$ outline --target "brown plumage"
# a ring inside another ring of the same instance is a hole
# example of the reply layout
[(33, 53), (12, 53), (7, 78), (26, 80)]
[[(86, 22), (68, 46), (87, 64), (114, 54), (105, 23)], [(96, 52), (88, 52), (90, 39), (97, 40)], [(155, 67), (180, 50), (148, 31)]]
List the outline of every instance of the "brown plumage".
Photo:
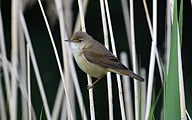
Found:
[(80, 31), (79, 31), (75, 33), (71, 39), (72, 40), (65, 40), (71, 43), (71, 45), (75, 59), (79, 67), (85, 72), (94, 77), (98, 78), (98, 80), (95, 80), (97, 81), (88, 87), (89, 88), (90, 88), (97, 82), (108, 72), (113, 72), (122, 75), (126, 75), (138, 80), (142, 82), (144, 81), (144, 79), (138, 75), (134, 73), (125, 66), (106, 48), (100, 43), (92, 38), (91, 36), (84, 32)]

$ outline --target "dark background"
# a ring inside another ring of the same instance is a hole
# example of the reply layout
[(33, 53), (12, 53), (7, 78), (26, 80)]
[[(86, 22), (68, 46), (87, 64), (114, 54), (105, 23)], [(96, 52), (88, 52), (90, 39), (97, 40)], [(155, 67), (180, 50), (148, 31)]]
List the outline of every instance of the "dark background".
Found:
[[(38, 65), (42, 78), (50, 110), (52, 109), (60, 78), (60, 77), (56, 61), (50, 39), (38, 4), (37, 3), (25, 10), (25, 17), (32, 42)], [(192, 23), (192, 12), (190, 0), (184, 0), (183, 15), (183, 30), (182, 55), (184, 83), (185, 87), (186, 107), (190, 115), (192, 115), (192, 87), (192, 74), (191, 69), (192, 53), (191, 55), (192, 47), (191, 40), (192, 26), (191, 21)], [(150, 56), (151, 44), (151, 39), (146, 19), (145, 12), (143, 6), (142, 0), (138, 1), (134, 1), (134, 15), (136, 47), (137, 55), (138, 59), (140, 55), (141, 61), (141, 66), (146, 68), (148, 74), (148, 69)], [(129, 55), (129, 50), (128, 46), (126, 33), (122, 11), (121, 1), (113, 0), (109, 0), (109, 6), (111, 18), (118, 55), (119, 58), (119, 52), (126, 51)], [(86, 28), (87, 32), (91, 35), (97, 40), (103, 43), (103, 36), (101, 15), (100, 6), (99, 0), (91, 0), (88, 4), (87, 12), (85, 20)], [(108, 116), (108, 105), (107, 92), (106, 77), (104, 77), (96, 86), (94, 90), (94, 95), (96, 119), (103, 120), (109, 119)], [(165, 23), (166, 1), (162, 0), (158, 0), (158, 26), (157, 44), (161, 59), (164, 60), (165, 40)], [(1, 0), (1, 8), (3, 20), (6, 44), (7, 56), (10, 61), (11, 37), (11, 1), (7, 0)], [(38, 119), (43, 105), (41, 99), (37, 85), (35, 76), (32, 69), (31, 71), (32, 83), (32, 101), (36, 113)], [(89, 111), (89, 105), (88, 92), (86, 88), (87, 82), (86, 78), (86, 74), (84, 73), (76, 66), (81, 87), (88, 116), (90, 116)], [(118, 92), (115, 74), (111, 74), (113, 75), (113, 89), (114, 115), (115, 119), (121, 119), (120, 110), (118, 103)], [(60, 59), (62, 59), (59, 27), (58, 20), (52, 28), (53, 36), (58, 49), (60, 55)], [(156, 64), (155, 71), (155, 75), (156, 95), (161, 87), (161, 85), (158, 70)], [(155, 116), (157, 120), (159, 119), (160, 111), (162, 104), (162, 95), (159, 101), (155, 110)], [(78, 10), (77, 1), (74, 1), (73, 10), (74, 10), (73, 21), (75, 23), (76, 15)], [(152, 1), (147, 1), (149, 13), (152, 21)], [(47, 119), (43, 111), (43, 115), (42, 119)], [(21, 119), (22, 113), (18, 113), (19, 115), (19, 119)], [(77, 109), (77, 116), (80, 117), (79, 111)], [(44, 8), (47, 8), (46, 4), (44, 3)], [(178, 9), (179, 7), (179, 1), (178, 3)], [(129, 65), (131, 70), (131, 65)]]

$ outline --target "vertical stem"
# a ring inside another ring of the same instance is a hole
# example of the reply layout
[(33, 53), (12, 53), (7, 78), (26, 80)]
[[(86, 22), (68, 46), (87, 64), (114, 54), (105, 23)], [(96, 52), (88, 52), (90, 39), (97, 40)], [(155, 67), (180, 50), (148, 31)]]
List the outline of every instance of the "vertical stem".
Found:
[[(12, 16), (11, 21), (11, 32), (12, 36), (11, 34), (12, 45), (11, 56), (11, 61), (13, 66), (13, 70), (14, 68), (17, 72), (18, 58), (18, 43), (17, 45), (18, 41), (18, 14), (19, 4), (19, 0), (13, 0), (12, 3), (12, 13), (11, 18)], [(12, 120), (16, 120), (17, 118), (17, 84), (15, 76), (15, 75), (12, 71), (11, 76), (11, 82), (12, 80), (11, 89), (12, 90), (11, 93), (12, 93), (10, 99), (10, 113), (11, 111), (10, 115), (10, 119)]]
[(154, 0), (153, 3), (153, 39), (151, 49), (150, 63), (149, 70), (148, 84), (147, 97), (147, 102), (146, 111), (145, 120), (148, 120), (149, 115), (151, 106), (152, 91), (153, 85), (154, 70), (155, 64), (155, 55), (156, 49), (157, 33), (157, 0)]
[[(126, 75), (122, 76), (123, 88), (125, 102), (125, 106), (126, 110), (127, 120), (134, 120), (133, 113), (133, 107), (132, 103), (133, 104), (132, 100), (131, 87), (130, 77), (128, 76), (124, 76)], [(123, 64), (127, 66), (128, 68), (128, 62), (127, 53), (125, 52), (121, 52), (120, 57), (121, 60)]]
[(30, 77), (30, 58), (29, 45), (27, 45), (27, 72), (28, 86), (28, 104), (29, 114), (29, 118), (27, 119), (31, 120), (31, 90)]
[(132, 54), (132, 49), (131, 40), (131, 36), (130, 21), (130, 16), (128, 6), (127, 0), (121, 0), (122, 7), (124, 20), (125, 23), (126, 33), (128, 39), (129, 47), (131, 57), (131, 59), (133, 55)]
[[(111, 74), (109, 71), (107, 74), (107, 79), (108, 93), (109, 110), (109, 120), (113, 120), (113, 103), (112, 98), (113, 100), (112, 91), (112, 85)], [(105, 45), (106, 48), (109, 49), (108, 35), (107, 26), (105, 11), (104, 5), (104, 1), (102, 0), (100, 0), (101, 13), (102, 17), (103, 28)]]
[[(150, 18), (148, 11), (147, 5), (145, 0), (143, 0), (143, 3), (145, 11), (148, 24), (149, 30), (150, 30), (150, 34), (153, 41), (153, 31)], [(156, 49), (156, 54), (155, 52), (158, 66), (161, 79), (162, 85), (163, 87), (163, 74), (161, 65), (159, 57), (158, 49)]]
[[(3, 24), (1, 12), (1, 8), (0, 10), (0, 27), (1, 25), (0, 30), (0, 47), (2, 55), (4, 58), (7, 58), (5, 44), (4, 34), (3, 29)], [(9, 92), (11, 91), (10, 88), (10, 82), (8, 81), (10, 81), (8, 72), (7, 67), (5, 64), (4, 62), (2, 66), (3, 66), (3, 71), (5, 82), (7, 96), (7, 100), (9, 100), (10, 96), (11, 93)]]
[[(130, 17), (131, 29), (131, 33), (132, 53), (133, 57), (132, 55), (133, 70), (133, 72), (137, 73), (137, 69), (136, 56), (135, 40), (134, 27), (134, 17), (133, 4), (133, 0), (130, 0)], [(135, 99), (135, 120), (139, 120), (139, 100), (140, 96), (139, 98), (140, 95), (139, 82), (135, 80), (134, 79), (134, 83)]]
[[(110, 34), (111, 41), (113, 54), (116, 56), (117, 56), (115, 44), (115, 40), (114, 39), (112, 27), (110, 15), (109, 11), (108, 2), (109, 1), (105, 0), (105, 5), (107, 16), (108, 23)], [(120, 103), (121, 115), (122, 119), (125, 120), (126, 119), (125, 115), (124, 100), (123, 102), (122, 87), (120, 77), (120, 75), (116, 74), (118, 87), (119, 93), (119, 99)]]
[(61, 107), (62, 103), (62, 99), (64, 95), (63, 84), (62, 86), (62, 81), (61, 79), (59, 85), (55, 99), (53, 108), (52, 113), (52, 120), (58, 120)]
[(30, 55), (32, 63), (35, 73), (36, 77), (40, 92), (43, 103), (45, 110), (46, 115), (48, 120), (52, 119), (51, 118), (50, 112), (46, 97), (44, 89), (42, 82), (42, 81), (39, 71), (36, 60), (35, 56), (31, 42), (29, 34), (27, 28), (24, 18), (23, 14), (20, 10), (20, 21), (21, 21), (25, 36), (27, 42), (30, 49)]
[(0, 119), (3, 120), (7, 120), (6, 111), (5, 103), (4, 98), (3, 91), (2, 87), (3, 89), (2, 85), (2, 81), (0, 77), (0, 116), (1, 114)]
[[(81, 20), (80, 15), (78, 12), (77, 18), (74, 29), (74, 32), (79, 31), (81, 27), (81, 23), (80, 18)], [(89, 0), (83, 0), (83, 6), (84, 14), (85, 14), (87, 9), (87, 5)]]
[(68, 51), (69, 60), (70, 68), (71, 71), (70, 72), (72, 73), (72, 77), (76, 92), (78, 102), (81, 114), (83, 120), (87, 120), (87, 116), (84, 104), (82, 95), (80, 87), (78, 80), (76, 71), (74, 63), (72, 56), (71, 51)]
[[(25, 43), (24, 34), (21, 24), (21, 22), (19, 22), (19, 61), (20, 59), (19, 63), (21, 71), (21, 73), (24, 79), (23, 82), (25, 84), (23, 84), (26, 89), (27, 87), (27, 79), (26, 75), (27, 77), (26, 73), (27, 75), (26, 70), (27, 72), (26, 67), (26, 48), (25, 44), (26, 45)], [(27, 106), (27, 102), (25, 98), (23, 97), (25, 96), (21, 96), (22, 108), (22, 113), (24, 113), (23, 116), (23, 120), (27, 120), (29, 119), (28, 114), (26, 111), (28, 110)]]
[[(92, 88), (90, 89), (89, 90), (89, 94), (90, 104), (90, 108), (91, 120), (95, 120), (95, 111), (94, 107), (93, 92), (93, 88)], [(78, 0), (79, 7), (80, 17), (82, 29), (82, 31), (86, 32), (85, 24), (84, 15), (83, 9), (82, 0)], [(93, 84), (92, 83), (92, 80), (90, 75), (87, 74), (88, 84), (89, 85)]]
[[(145, 86), (147, 86), (147, 82), (145, 81), (141, 83), (141, 99), (142, 97), (141, 106), (141, 117), (142, 119), (140, 120), (144, 120), (145, 119), (146, 105), (146, 91), (147, 87)], [(146, 78), (146, 70), (147, 69), (143, 68), (141, 70), (141, 75), (145, 80)]]
[[(69, 96), (70, 106), (72, 106), (71, 101), (70, 86), (73, 84), (70, 84), (69, 75), (70, 77), (69, 72), (68, 59), (67, 54), (67, 50), (65, 40), (68, 38), (65, 24), (64, 14), (62, 6), (63, 5), (61, 0), (55, 0), (55, 2), (56, 6), (59, 19), (61, 39), (62, 48), (63, 58), (64, 69), (65, 73), (64, 72), (67, 88), (68, 94)], [(68, 119), (70, 120), (70, 114), (68, 111)]]
[(83, 9), (82, 0), (78, 0), (79, 8), (79, 10), (81, 22), (82, 31), (86, 32), (85, 24), (84, 15)]

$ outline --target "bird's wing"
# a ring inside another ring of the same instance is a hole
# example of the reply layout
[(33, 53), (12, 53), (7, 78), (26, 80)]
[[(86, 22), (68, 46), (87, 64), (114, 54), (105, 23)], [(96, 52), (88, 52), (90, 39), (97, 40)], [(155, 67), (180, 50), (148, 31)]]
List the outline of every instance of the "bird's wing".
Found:
[(87, 48), (86, 50), (86, 47), (83, 51), (83, 53), (86, 59), (91, 62), (99, 65), (105, 68), (120, 69), (127, 70), (127, 69), (114, 55), (103, 46), (95, 44), (91, 46), (90, 45), (91, 49)]

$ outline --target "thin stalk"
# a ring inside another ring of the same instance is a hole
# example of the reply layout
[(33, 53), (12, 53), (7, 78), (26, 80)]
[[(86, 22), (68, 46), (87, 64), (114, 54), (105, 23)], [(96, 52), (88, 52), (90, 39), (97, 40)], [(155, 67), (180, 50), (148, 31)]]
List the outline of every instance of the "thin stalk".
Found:
[[(128, 76), (124, 76), (126, 75), (122, 76), (123, 88), (124, 97), (125, 101), (125, 105), (127, 120), (134, 120), (133, 113), (133, 107), (132, 103), (133, 105), (131, 92), (132, 90), (131, 91), (131, 86), (130, 77)], [(128, 57), (126, 52), (121, 52), (120, 57), (121, 62), (126, 66), (129, 67), (128, 64), (128, 60), (127, 56)]]
[(62, 107), (62, 108), (61, 112), (62, 110), (60, 120), (67, 120), (67, 109), (66, 102), (66, 98), (67, 97), (63, 96)]
[(127, 0), (121, 0), (122, 7), (124, 20), (125, 23), (126, 33), (128, 39), (129, 47), (131, 57), (131, 59), (133, 55), (132, 54), (131, 38), (131, 34), (130, 23), (130, 18), (128, 6)]
[[(20, 21), (19, 24), (19, 60), (20, 60), (19, 62), (21, 73), (24, 79), (24, 82), (23, 80), (25, 88), (27, 88), (27, 79), (26, 75), (27, 77), (26, 73), (27, 75), (26, 70), (26, 53), (25, 42), (23, 30)], [(24, 97), (25, 96), (21, 96), (22, 110), (23, 116), (23, 120), (27, 120), (29, 119), (27, 110), (28, 110), (27, 106), (27, 102)]]
[[(131, 39), (132, 43), (131, 41), (132, 45), (131, 43), (132, 47), (132, 56), (133, 54), (132, 58), (133, 68), (133, 72), (137, 73), (137, 66), (136, 59), (137, 61), (136, 56), (135, 40), (134, 25), (134, 17), (133, 4), (133, 0), (130, 0), (130, 16), (131, 32)], [(134, 81), (134, 86), (135, 102), (135, 120), (139, 120), (139, 107), (140, 93), (139, 82), (135, 80)]]
[(84, 17), (84, 12), (82, 2), (82, 0), (78, 0), (79, 11), (80, 15), (80, 19), (81, 23), (82, 31), (86, 32), (85, 22)]
[[(93, 89), (89, 89), (89, 94), (90, 104), (90, 108), (91, 120), (95, 120), (95, 111), (94, 106), (93, 93)], [(88, 81), (88, 85), (91, 85), (92, 83), (92, 81), (91, 76), (87, 74)]]
[[(67, 51), (68, 49), (66, 47), (65, 40), (68, 38), (66, 32), (67, 34), (65, 24), (64, 14), (62, 6), (62, 1), (60, 0), (55, 0), (55, 4), (56, 4), (57, 11), (59, 18), (60, 29), (61, 41), (62, 46), (63, 60), (64, 68), (65, 74), (64, 72), (66, 82), (67, 88), (68, 93), (70, 102), (71, 103), (70, 106), (72, 106), (71, 99), (70, 88), (71, 84), (70, 86), (69, 74), (70, 76), (69, 71), (69, 67), (67, 63), (68, 63)], [(68, 119), (70, 119), (70, 114), (68, 111)]]
[(29, 112), (28, 110), (29, 114), (29, 118), (27, 119), (31, 120), (32, 119), (31, 116), (31, 86), (30, 73), (30, 58), (29, 45), (27, 45), (27, 73), (28, 87), (28, 106)]
[(58, 120), (59, 115), (62, 103), (62, 100), (64, 92), (62, 82), (62, 81), (61, 79), (59, 85), (55, 100), (52, 112), (52, 120)]
[(63, 73), (62, 69), (61, 64), (58, 53), (56, 48), (52, 34), (48, 23), (47, 16), (46, 18), (45, 13), (42, 5), (40, 0), (38, 0), (42, 13), (45, 21), (46, 25), (50, 38), (54, 51), (57, 62), (59, 69), (59, 70), (63, 83), (66, 96), (68, 108), (71, 119), (72, 120), (73, 120), (73, 117), (71, 108), (68, 94), (67, 89), (66, 82), (65, 82)]
[[(13, 73), (15, 77), (17, 83), (19, 83), (18, 86), (19, 87), (22, 94), (26, 100), (27, 102), (28, 100), (28, 96), (26, 87), (24, 85), (23, 79), (19, 71), (15, 71), (17, 70), (13, 69), (13, 65), (6, 59), (8, 58), (4, 58), (0, 52), (0, 59), (2, 62), (2, 64), (0, 61), (0, 65), (1, 67), (3, 62), (3, 64), (5, 64), (7, 66), (7, 70), (11, 73)], [(32, 116), (33, 120), (36, 120), (35, 112), (34, 111), (33, 106), (31, 110), (32, 110)]]
[(153, 3), (153, 39), (151, 49), (150, 63), (149, 68), (148, 83), (147, 97), (147, 101), (146, 110), (145, 120), (148, 120), (151, 107), (152, 92), (153, 86), (154, 69), (155, 65), (155, 56), (157, 40), (157, 0), (154, 0)]
[[(71, 104), (73, 115), (74, 113), (74, 119), (78, 119), (76, 117), (76, 99), (74, 87), (73, 81), (70, 79), (72, 79), (72, 75), (70, 74), (69, 73), (69, 78), (70, 82), (69, 80), (70, 84), (70, 90), (71, 98), (71, 102), (72, 106)], [(68, 64), (69, 66), (69, 61)], [(69, 48), (68, 50), (70, 50)], [(70, 72), (70, 71), (69, 70), (69, 72)]]
[[(13, 69), (17, 70), (18, 60), (18, 14), (20, 2), (19, 0), (13, 0), (12, 2), (12, 6), (11, 11), (12, 9), (11, 22), (11, 40), (12, 44), (11, 49), (12, 47), (11, 52), (11, 60), (13, 67)], [(10, 105), (9, 104), (10, 110), (9, 108), (10, 112), (10, 119), (12, 120), (16, 120), (17, 118), (17, 83), (15, 78), (15, 74), (13, 73), (11, 73), (11, 82), (12, 82), (11, 86), (11, 90)]]
[(71, 77), (72, 76), (73, 83), (75, 87), (75, 91), (76, 93), (79, 106), (81, 114), (83, 120), (87, 120), (87, 116), (84, 103), (83, 100), (82, 94), (79, 83), (75, 67), (72, 55), (70, 51), (68, 51), (69, 61), (70, 69), (70, 73), (72, 73)]
[[(109, 110), (109, 120), (113, 120), (113, 102), (112, 89), (112, 85), (111, 74), (109, 71), (107, 74), (107, 79), (108, 93)], [(107, 26), (105, 11), (104, 5), (104, 1), (102, 0), (100, 0), (101, 13), (102, 19), (103, 28), (104, 36), (104, 40), (105, 46), (108, 50), (109, 48), (108, 33)]]
[[(90, 104), (90, 108), (91, 120), (95, 120), (95, 111), (94, 107), (93, 92), (93, 88), (92, 88), (90, 89), (89, 90), (89, 94)], [(86, 32), (85, 24), (84, 15), (83, 9), (82, 0), (78, 0), (78, 2), (80, 17), (81, 23), (82, 31)], [(92, 80), (90, 75), (87, 74), (88, 84), (89, 85), (93, 84), (92, 83)]]
[[(107, 18), (109, 29), (111, 41), (113, 54), (116, 56), (117, 56), (115, 44), (115, 40), (114, 39), (112, 27), (110, 15), (109, 11), (108, 2), (107, 0), (103, 1), (105, 2), (105, 6), (107, 15)], [(120, 75), (116, 74), (118, 86), (119, 94), (120, 107), (121, 111), (121, 116), (123, 120), (127, 119), (126, 118), (125, 115), (124, 100), (123, 102), (122, 87), (121, 82)]]
[(27, 43), (29, 46), (30, 51), (30, 55), (32, 63), (35, 73), (37, 81), (39, 88), (43, 103), (46, 115), (48, 120), (51, 120), (51, 117), (49, 107), (47, 101), (46, 96), (42, 82), (42, 81), (39, 71), (36, 60), (35, 56), (31, 42), (29, 34), (27, 28), (24, 18), (23, 14), (20, 10), (20, 20), (23, 28)]
[[(5, 41), (3, 28), (3, 24), (1, 12), (1, 8), (0, 10), (0, 27), (1, 25), (0, 30), (0, 46), (2, 47), (0, 47), (2, 55), (4, 58), (7, 58), (5, 45)], [(9, 100), (11, 92), (10, 94), (10, 90), (11, 91), (10, 87), (10, 83), (9, 80), (10, 82), (9, 76), (8, 69), (7, 71), (7, 67), (3, 62), (3, 72), (5, 81), (5, 85), (7, 97), (7, 100)]]
[[(145, 118), (146, 104), (146, 95), (147, 97), (146, 92), (147, 87), (145, 86), (147, 86), (147, 82), (145, 81), (141, 83), (141, 120), (144, 120)], [(146, 69), (145, 68), (141, 68), (141, 75), (145, 80), (146, 78)]]
[(72, 35), (72, 31), (73, 19), (72, 20), (73, 16), (73, 10), (72, 12), (73, 4), (73, 0), (63, 0), (61, 5), (63, 5), (63, 9), (62, 10), (64, 14), (65, 22), (66, 27), (67, 35), (70, 36)]
[[(149, 30), (150, 30), (150, 34), (153, 41), (153, 28), (152, 27), (150, 18), (148, 10), (147, 5), (145, 0), (143, 0), (143, 3), (145, 11), (148, 24)], [(163, 73), (160, 61), (159, 57), (159, 53), (157, 48), (155, 53), (158, 66), (161, 80), (162, 85), (163, 87)]]
[(6, 111), (5, 103), (4, 98), (3, 91), (2, 87), (3, 89), (2, 84), (1, 80), (2, 81), (0, 76), (0, 116), (1, 114), (0, 119), (3, 120), (7, 120)]
[(186, 113), (189, 120), (192, 120), (187, 110), (186, 109)]
[[(28, 100), (28, 96), (26, 87), (24, 85), (23, 79), (19, 71), (15, 71), (17, 70), (13, 69), (13, 65), (6, 59), (8, 58), (4, 58), (0, 52), (0, 59), (2, 62), (3, 63), (0, 62), (0, 66), (2, 66), (2, 63), (6, 66), (7, 66), (7, 70), (11, 73), (13, 73), (15, 77), (17, 83), (19, 83), (18, 86), (19, 87), (22, 94), (26, 100), (27, 102)], [(33, 120), (36, 120), (35, 112), (34, 111), (33, 106), (31, 110), (32, 110), (32, 116)]]
[[(81, 27), (81, 22), (80, 18), (81, 20), (80, 15), (80, 11), (77, 16), (76, 23), (75, 22), (74, 32), (79, 31)], [(90, 0), (83, 0), (83, 6), (84, 14), (86, 14), (88, 2)]]

